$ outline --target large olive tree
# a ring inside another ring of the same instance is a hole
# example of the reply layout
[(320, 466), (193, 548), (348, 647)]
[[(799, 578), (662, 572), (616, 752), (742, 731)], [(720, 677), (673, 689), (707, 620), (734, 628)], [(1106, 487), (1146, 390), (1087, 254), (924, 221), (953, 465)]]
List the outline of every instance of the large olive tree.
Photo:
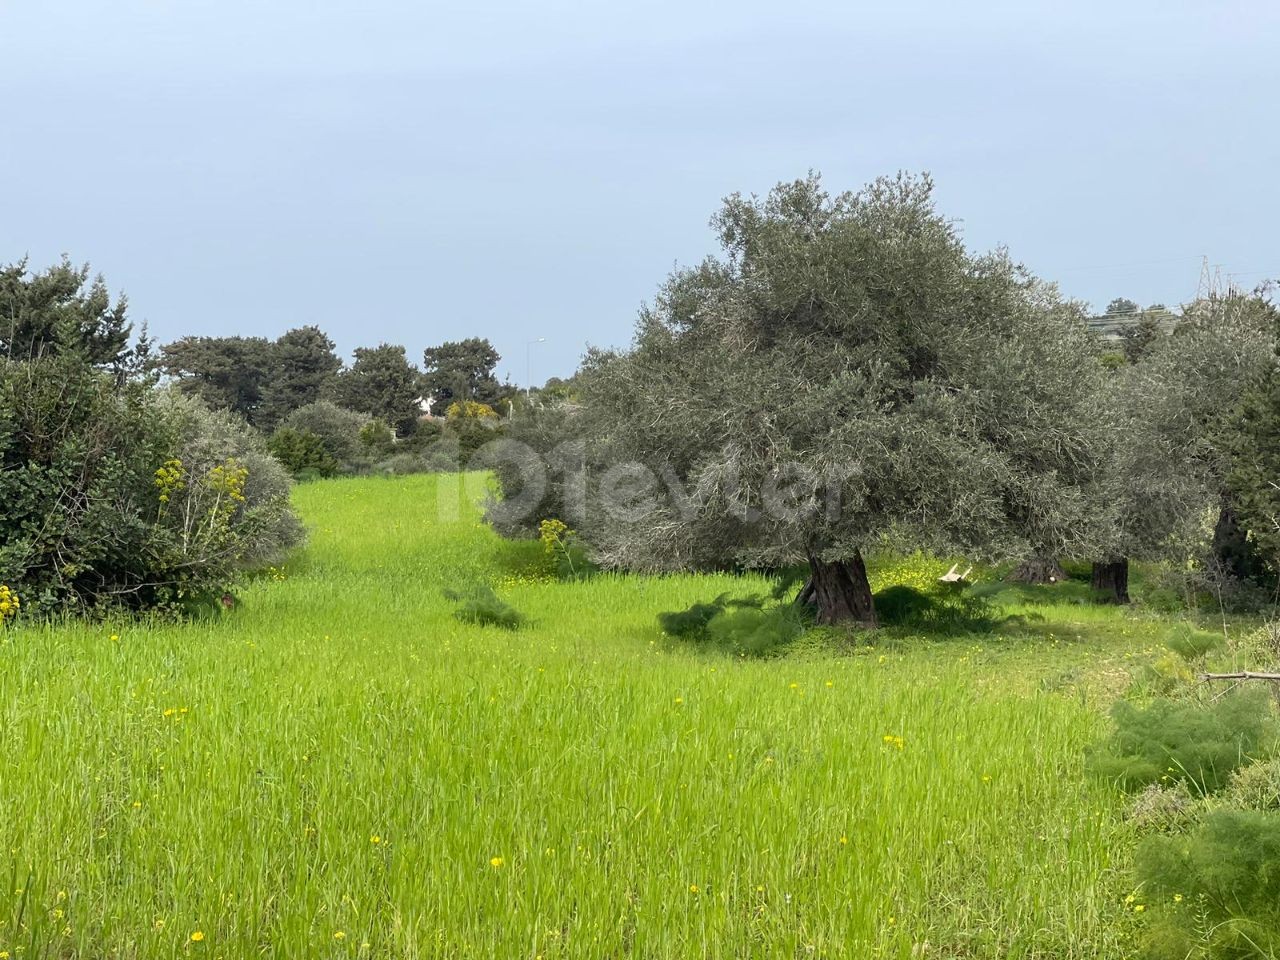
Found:
[(591, 477), (581, 524), (604, 564), (637, 568), (809, 565), (810, 579), (801, 595), (815, 604), (821, 622), (876, 622), (863, 553), (872, 547), (921, 548), (993, 558), (1022, 557), (1035, 550), (1065, 555), (1091, 550), (1094, 535), (1081, 478), (1092, 472), (1097, 448), (1087, 414), (1102, 371), (1079, 309), (1015, 264), (1003, 251), (977, 256), (966, 251), (953, 224), (935, 211), (930, 180), (903, 176), (878, 180), (859, 192), (830, 196), (812, 176), (776, 187), (766, 198), (731, 196), (713, 222), (725, 254), (674, 274), (640, 318), (631, 350), (589, 357), (582, 373), (582, 411), (572, 429), (584, 438)]

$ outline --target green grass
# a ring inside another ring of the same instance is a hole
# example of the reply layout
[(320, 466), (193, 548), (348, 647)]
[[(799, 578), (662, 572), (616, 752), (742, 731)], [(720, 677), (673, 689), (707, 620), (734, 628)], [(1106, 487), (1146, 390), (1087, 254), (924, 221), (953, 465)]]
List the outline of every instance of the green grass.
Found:
[[(1105, 731), (1105, 710), (1164, 623), (1073, 603), (1035, 603), (1042, 620), (995, 637), (931, 642), (888, 635), (857, 651), (814, 649), (781, 660), (745, 661), (668, 646), (657, 632), (655, 614), (729, 591), (763, 590), (762, 581), (729, 576), (621, 577), (548, 584), (509, 575), (520, 549), (501, 544), (469, 506), (441, 520), (437, 494), (456, 477), (336, 480), (300, 486), (295, 499), (313, 535), (281, 580), (263, 578), (244, 590), (242, 605), (222, 620), (182, 625), (80, 624), (17, 627), (0, 636), (0, 927), (0, 957), (475, 957), (479, 958), (898, 957), (1125, 957), (1138, 921), (1123, 906), (1133, 837), (1118, 817), (1120, 798), (1084, 775), (1082, 752)], [(442, 590), (483, 577), (531, 621), (518, 632), (458, 623)]]

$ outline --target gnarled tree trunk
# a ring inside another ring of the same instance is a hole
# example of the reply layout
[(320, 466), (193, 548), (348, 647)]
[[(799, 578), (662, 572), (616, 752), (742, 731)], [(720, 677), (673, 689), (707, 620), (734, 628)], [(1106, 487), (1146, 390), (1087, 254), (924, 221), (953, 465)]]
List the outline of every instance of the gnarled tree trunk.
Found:
[(1031, 584), (1043, 584), (1061, 582), (1066, 579), (1066, 575), (1056, 558), (1036, 555), (1023, 560), (1015, 570), (1007, 578), (1012, 581)]
[(798, 595), (797, 602), (814, 605), (818, 624), (856, 623), (871, 630), (877, 626), (872, 595), (864, 561), (859, 551), (855, 551), (850, 558), (836, 561), (827, 561), (820, 558), (815, 550), (809, 552), (810, 577)]
[(1130, 604), (1128, 589), (1129, 562), (1126, 557), (1104, 561), (1095, 561), (1092, 565), (1091, 585), (1101, 603)]

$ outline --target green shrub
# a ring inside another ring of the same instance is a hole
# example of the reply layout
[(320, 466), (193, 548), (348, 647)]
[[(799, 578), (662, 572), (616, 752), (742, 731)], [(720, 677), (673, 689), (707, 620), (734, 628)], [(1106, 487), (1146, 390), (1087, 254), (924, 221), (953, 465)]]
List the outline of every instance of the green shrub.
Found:
[(1137, 849), (1136, 864), (1144, 901), (1148, 901), (1154, 920), (1146, 944), (1148, 956), (1160, 958), (1274, 958), (1280, 950), (1280, 813), (1224, 809), (1209, 812), (1195, 829), (1184, 835), (1147, 837)]
[(707, 626), (714, 617), (723, 611), (722, 598), (710, 603), (696, 603), (684, 610), (658, 613), (659, 624), (664, 633), (680, 639), (698, 641), (707, 639)]
[(323, 400), (308, 404), (290, 413), (281, 425), (303, 434), (311, 434), (320, 438), (328, 454), (342, 466), (352, 465), (361, 459), (365, 452), (361, 443), (361, 431), (369, 417)]
[(1164, 640), (1165, 646), (1188, 662), (1193, 662), (1203, 658), (1208, 652), (1223, 644), (1223, 638), (1217, 634), (1197, 629), (1183, 623), (1173, 630)]
[(1184, 781), (1200, 792), (1215, 792), (1224, 786), (1234, 771), (1266, 753), (1271, 746), (1272, 731), (1269, 702), (1264, 691), (1232, 693), (1208, 704), (1161, 699), (1142, 709), (1122, 700), (1111, 710), (1116, 727), (1108, 742), (1089, 759), (1094, 774), (1113, 780), (1129, 791), (1155, 783), (1173, 783)]
[(1159, 783), (1152, 783), (1133, 797), (1124, 817), (1138, 829), (1165, 832), (1171, 832), (1182, 829), (1191, 824), (1199, 811), (1198, 801), (1188, 790), (1184, 783), (1178, 783), (1170, 787)]
[(27, 615), (108, 607), (185, 609), (196, 597), (221, 599), (241, 573), (280, 559), (301, 538), (301, 529), (288, 506), (289, 479), (248, 426), (214, 416), (196, 403), (139, 382), (123, 382), (68, 357), (19, 362), (0, 360), (0, 579), (20, 593)]
[(1221, 799), (1226, 804), (1246, 809), (1280, 812), (1280, 759), (1272, 759), (1267, 761), (1257, 762), (1240, 768), (1233, 773)]
[(296, 479), (306, 475), (328, 477), (337, 472), (338, 462), (329, 452), (322, 438), (315, 434), (299, 431), (289, 427), (281, 427), (274, 432), (268, 441), (268, 449)]
[(400, 446), (420, 453), (424, 452), (441, 439), (443, 432), (443, 426), (440, 420), (424, 418), (417, 421), (412, 433), (400, 442)]
[(154, 554), (164, 551), (164, 538), (154, 521), (158, 506), (154, 472), (174, 455), (178, 437), (149, 390), (138, 384), (117, 385), (111, 377), (66, 356), (22, 362), (0, 360), (0, 579), (21, 595), (26, 615), (114, 602), (147, 603), (137, 592), (152, 580)]
[(423, 468), (426, 472), (439, 473), (458, 472), (461, 468), (459, 457), (455, 449), (444, 443), (436, 443), (431, 446), (422, 457)]
[(388, 455), (396, 448), (396, 439), (395, 432), (385, 421), (377, 419), (367, 421), (360, 430), (359, 435), (360, 442), (367, 455), (375, 457)]
[(422, 458), (411, 452), (397, 453), (390, 457), (377, 463), (374, 468), (374, 472), (390, 475), (405, 475), (425, 472), (426, 464)]
[(445, 590), (446, 598), (460, 605), (453, 615), (462, 622), (483, 625), (490, 625), (513, 630), (519, 628), (525, 621), (525, 617), (512, 606), (499, 598), (490, 586), (479, 584), (460, 590)]
[[(164, 516), (176, 538), (182, 530), (192, 529), (202, 514), (207, 516), (210, 510), (222, 509), (226, 517), (227, 538), (217, 557), (199, 557), (190, 550), (179, 554), (179, 563), (206, 567), (215, 560), (228, 565), (228, 573), (254, 571), (283, 562), (291, 550), (303, 541), (305, 533), (290, 505), (291, 480), (286, 470), (273, 458), (260, 434), (237, 417), (224, 411), (215, 411), (194, 400), (172, 393), (163, 394), (166, 413), (179, 437), (178, 456), (189, 475), (206, 480), (192, 489), (189, 497), (171, 500)], [(219, 507), (220, 491), (206, 481), (224, 472), (227, 463), (233, 463), (246, 474), (236, 510), (227, 512), (225, 502)], [(187, 542), (197, 545), (198, 538)]]
[(448, 436), (455, 442), (464, 463), (470, 460), (477, 450), (489, 443), (501, 438), (504, 434), (501, 422), (495, 418), (468, 416), (449, 420), (447, 430)]

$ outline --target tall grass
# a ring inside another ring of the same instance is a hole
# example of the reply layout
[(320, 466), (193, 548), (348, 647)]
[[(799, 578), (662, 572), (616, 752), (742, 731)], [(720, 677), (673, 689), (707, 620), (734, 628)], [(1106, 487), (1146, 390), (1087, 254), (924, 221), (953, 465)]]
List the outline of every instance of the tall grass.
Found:
[(1124, 957), (1134, 921), (1122, 905), (1130, 839), (1118, 822), (1114, 792), (1082, 773), (1082, 752), (1103, 730), (1102, 706), (1072, 687), (1042, 690), (1043, 675), (1105, 672), (1099, 643), (1044, 639), (914, 646), (757, 663), (669, 648), (657, 633), (655, 614), (729, 591), (763, 590), (763, 584), (728, 576), (641, 578), (602, 575), (585, 582), (500, 584), (499, 593), (530, 619), (519, 632), (459, 623), (441, 591), (471, 577), (499, 583), (503, 547), (470, 507), (441, 521), (435, 476), (323, 481), (295, 491), (312, 543), (279, 579), (252, 584), (235, 611), (221, 621), (163, 626), (73, 624), (16, 628), (0, 637), (0, 957), (475, 957), (479, 958), (896, 957)]

